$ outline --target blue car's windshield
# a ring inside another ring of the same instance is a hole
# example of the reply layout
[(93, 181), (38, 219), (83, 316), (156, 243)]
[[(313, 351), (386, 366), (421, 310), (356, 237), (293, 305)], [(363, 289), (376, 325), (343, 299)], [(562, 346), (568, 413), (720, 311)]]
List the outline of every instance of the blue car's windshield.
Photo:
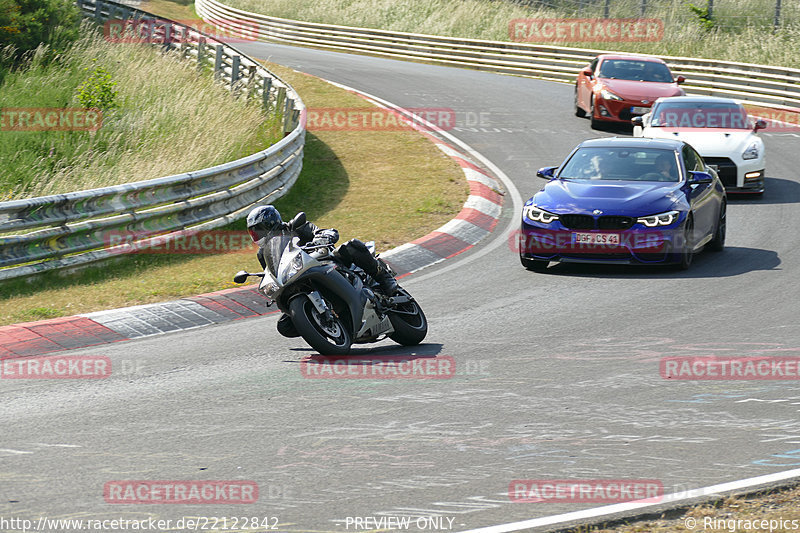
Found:
[(557, 178), (572, 180), (602, 180), (676, 182), (680, 180), (676, 153), (668, 149), (646, 148), (598, 147), (584, 147), (577, 150), (569, 160), (560, 170)]
[(605, 59), (601, 64), (598, 77), (616, 79), (638, 81), (671, 83), (674, 81), (669, 68), (664, 64), (659, 62), (638, 60), (622, 59)]

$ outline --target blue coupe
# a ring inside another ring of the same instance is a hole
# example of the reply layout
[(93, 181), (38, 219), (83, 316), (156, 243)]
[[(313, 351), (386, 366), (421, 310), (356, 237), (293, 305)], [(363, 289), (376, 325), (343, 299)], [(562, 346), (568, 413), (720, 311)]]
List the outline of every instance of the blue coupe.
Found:
[(528, 270), (545, 271), (550, 261), (603, 263), (674, 264), (681, 269), (689, 268), (694, 254), (705, 247), (719, 252), (724, 248), (726, 229), (726, 193), (717, 173), (705, 164), (701, 156), (687, 143), (676, 139), (615, 138), (586, 140), (573, 150), (560, 167), (546, 167), (539, 170), (537, 176), (551, 180), (526, 203), (523, 209), (519, 248), (521, 262)]

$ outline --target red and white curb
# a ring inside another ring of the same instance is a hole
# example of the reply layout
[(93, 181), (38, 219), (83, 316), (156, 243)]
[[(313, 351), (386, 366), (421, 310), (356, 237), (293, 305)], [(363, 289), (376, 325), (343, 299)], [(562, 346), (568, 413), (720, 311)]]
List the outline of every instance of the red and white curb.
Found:
[(223, 322), (275, 313), (274, 309), (267, 308), (265, 299), (253, 287), (227, 289), (197, 296), (168, 302), (129, 307), (80, 315), (0, 327), (0, 358), (9, 358), (45, 355), (59, 351), (83, 348), (159, 334), (196, 328)]
[(330, 84), (359, 96), (381, 108), (393, 111), (410, 119), (408, 124), (437, 146), (443, 153), (455, 161), (461, 167), (469, 186), (470, 193), (459, 214), (449, 222), (425, 236), (380, 254), (381, 258), (387, 261), (397, 273), (401, 277), (445, 260), (468, 250), (492, 232), (496, 226), (501, 215), (504, 196), (503, 188), (490, 170), (481, 167), (467, 154), (445, 139), (450, 137), (442, 129), (407, 110), (391, 103), (348, 86), (327, 80), (323, 80)]
[[(267, 308), (265, 298), (252, 287), (234, 288), (168, 302), (129, 307), (55, 319), (0, 327), (0, 357), (21, 357), (43, 355), (60, 351), (94, 346), (176, 331), (191, 329), (228, 321), (276, 313), (274, 309)], [(456, 139), (442, 132), (441, 137), (450, 138), (455, 142), (448, 142), (430, 132), (438, 129), (415, 116), (411, 125), (459, 164), (469, 185), (470, 193), (460, 212), (455, 218), (425, 236), (381, 254), (381, 258), (387, 261), (400, 278), (469, 250), (494, 230), (501, 214), (504, 197), (503, 189), (495, 175), (502, 176), (502, 172), (495, 168), (487, 170), (476, 163), (466, 150), (455, 147)], [(361, 96), (379, 106), (407, 115), (401, 108), (347, 87), (328, 82)], [(517, 190), (512, 190), (512, 198), (516, 204)]]
[(499, 183), (465, 156), (446, 143), (433, 136), (428, 137), (445, 153), (457, 161), (463, 170), (470, 189), (470, 193), (459, 214), (447, 223), (425, 236), (381, 254), (381, 258), (389, 262), (399, 276), (411, 273), (449, 258), (468, 250), (492, 232), (496, 226), (502, 210), (503, 196)]

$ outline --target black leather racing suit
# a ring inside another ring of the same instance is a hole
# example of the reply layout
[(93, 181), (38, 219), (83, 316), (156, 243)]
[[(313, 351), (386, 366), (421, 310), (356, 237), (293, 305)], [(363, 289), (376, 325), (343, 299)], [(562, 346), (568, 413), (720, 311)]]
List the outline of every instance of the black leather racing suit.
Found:
[[(374, 278), (379, 275), (380, 265), (363, 242), (357, 239), (353, 239), (340, 246), (334, 253), (335, 257), (345, 265), (354, 264)], [(284, 223), (285, 231), (292, 231), (300, 240), (299, 244), (303, 246), (315, 240), (326, 240), (332, 244), (336, 243), (340, 237), (337, 229), (321, 229), (311, 222), (307, 222), (292, 230), (292, 222)], [(257, 257), (263, 269), (267, 267), (263, 254), (263, 249), (258, 248)]]
[[(334, 256), (343, 264), (347, 266), (354, 264), (378, 281), (385, 292), (391, 293), (397, 288), (397, 284), (391, 276), (376, 259), (363, 242), (357, 239), (353, 239), (342, 245), (334, 252)], [(324, 241), (333, 244), (338, 241), (339, 235), (337, 229), (321, 229), (310, 221), (298, 226), (295, 222), (297, 215), (294, 220), (284, 224), (284, 230), (293, 232), (299, 238), (301, 247), (313, 241)], [(295, 337), (299, 336), (289, 316), (284, 313), (279, 320), (277, 326), (278, 332), (287, 337)], [(263, 255), (263, 249), (259, 248), (257, 256), (262, 268), (266, 268), (266, 262)]]

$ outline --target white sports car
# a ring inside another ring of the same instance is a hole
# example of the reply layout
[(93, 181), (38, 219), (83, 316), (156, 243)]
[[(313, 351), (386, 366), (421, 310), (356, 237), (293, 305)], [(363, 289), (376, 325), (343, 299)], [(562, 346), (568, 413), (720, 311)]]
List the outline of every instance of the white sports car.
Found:
[(731, 193), (741, 193), (760, 194), (764, 192), (765, 153), (763, 140), (756, 133), (768, 125), (763, 120), (753, 121), (742, 105), (731, 99), (701, 96), (680, 96), (657, 99), (649, 113), (633, 119), (635, 137), (679, 139), (688, 143), (699, 153), (707, 164), (716, 170), (727, 191)]

